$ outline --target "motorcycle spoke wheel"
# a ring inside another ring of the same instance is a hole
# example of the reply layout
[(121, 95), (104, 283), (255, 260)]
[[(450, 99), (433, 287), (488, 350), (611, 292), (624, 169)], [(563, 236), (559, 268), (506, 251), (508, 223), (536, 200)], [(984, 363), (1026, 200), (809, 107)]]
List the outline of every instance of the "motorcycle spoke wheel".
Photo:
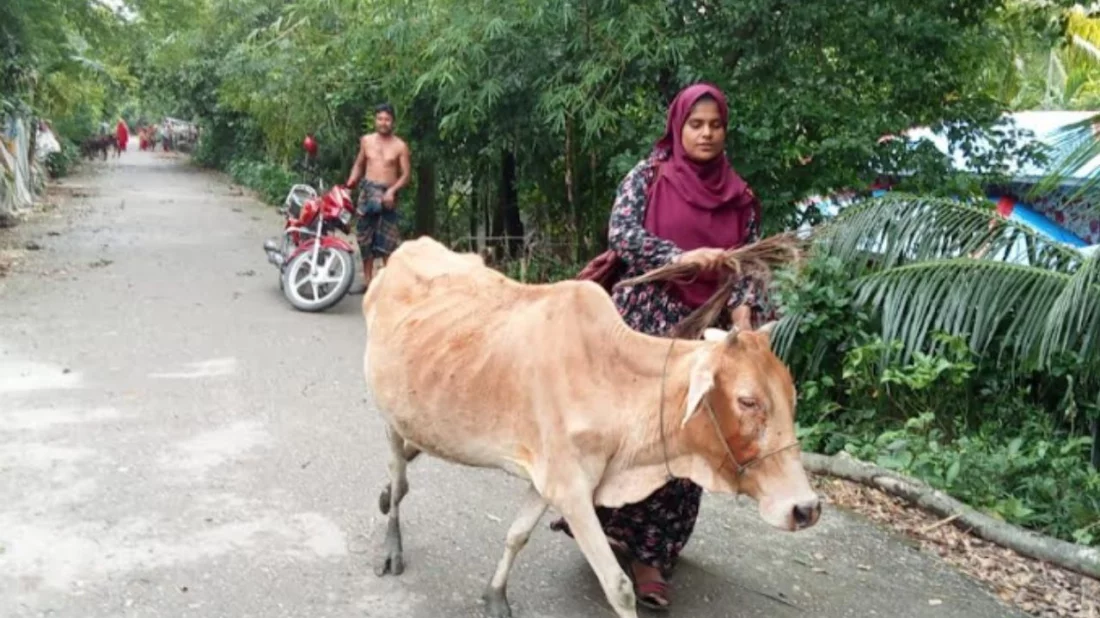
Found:
[(345, 295), (351, 284), (354, 274), (354, 265), (349, 253), (333, 248), (322, 248), (317, 257), (317, 269), (311, 269), (311, 253), (307, 252), (295, 257), (287, 267), (285, 291), (287, 298), (296, 308), (306, 311), (320, 311), (333, 305)]

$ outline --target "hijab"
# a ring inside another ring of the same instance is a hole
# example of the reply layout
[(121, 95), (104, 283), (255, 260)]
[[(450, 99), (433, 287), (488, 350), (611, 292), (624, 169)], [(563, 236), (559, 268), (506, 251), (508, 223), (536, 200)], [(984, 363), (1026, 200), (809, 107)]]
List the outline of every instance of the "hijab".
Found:
[[(723, 152), (706, 163), (689, 159), (682, 144), (682, 130), (696, 103), (706, 95), (716, 102), (723, 125), (728, 125), (728, 105), (724, 94), (712, 84), (699, 83), (687, 87), (678, 94), (669, 107), (664, 135), (656, 142), (652, 156), (658, 160), (663, 158), (649, 192), (644, 225), (646, 230), (658, 237), (672, 242), (685, 252), (702, 247), (729, 249), (739, 247), (747, 238), (749, 221), (755, 216), (759, 218), (759, 203), (746, 183), (732, 168)], [(693, 309), (702, 305), (716, 292), (719, 282), (714, 276), (706, 277), (701, 275), (694, 283), (676, 285), (675, 290), (683, 302)]]

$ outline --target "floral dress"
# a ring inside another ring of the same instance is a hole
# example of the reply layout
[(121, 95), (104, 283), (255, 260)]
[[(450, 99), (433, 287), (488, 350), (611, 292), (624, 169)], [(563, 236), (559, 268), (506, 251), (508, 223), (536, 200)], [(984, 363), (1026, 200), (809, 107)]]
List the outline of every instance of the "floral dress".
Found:
[[(700, 505), (702, 488), (687, 479), (674, 479), (640, 502), (615, 509), (597, 507), (597, 514), (607, 537), (626, 546), (635, 559), (668, 574), (692, 534)], [(610, 217), (609, 245), (626, 264), (622, 279), (640, 276), (679, 257), (684, 251), (671, 242), (654, 236), (644, 228), (647, 188), (654, 178), (660, 159), (652, 157), (638, 163), (626, 176), (619, 187)], [(650, 335), (664, 336), (693, 311), (662, 283), (650, 283), (616, 289), (611, 296), (624, 320), (631, 328)], [(746, 278), (730, 298), (730, 309), (747, 302), (755, 316), (765, 311), (753, 280)], [(755, 242), (759, 237), (759, 222), (753, 218), (749, 220), (745, 244)], [(552, 529), (570, 533), (563, 519), (550, 524)], [(729, 326), (729, 311), (723, 313), (721, 326)]]

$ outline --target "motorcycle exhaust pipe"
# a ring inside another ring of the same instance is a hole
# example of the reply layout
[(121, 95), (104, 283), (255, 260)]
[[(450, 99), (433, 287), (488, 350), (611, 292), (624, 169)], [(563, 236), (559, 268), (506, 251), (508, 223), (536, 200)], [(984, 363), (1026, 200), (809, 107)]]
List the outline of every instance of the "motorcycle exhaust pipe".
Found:
[(280, 250), (278, 242), (274, 239), (269, 239), (264, 242), (264, 247), (269, 263), (281, 268), (285, 262), (285, 257)]

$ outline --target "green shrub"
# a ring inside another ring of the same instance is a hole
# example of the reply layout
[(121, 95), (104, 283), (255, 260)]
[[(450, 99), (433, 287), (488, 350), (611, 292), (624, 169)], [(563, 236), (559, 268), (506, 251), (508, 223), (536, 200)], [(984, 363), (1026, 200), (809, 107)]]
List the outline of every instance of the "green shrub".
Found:
[(1085, 428), (1074, 424), (1080, 409), (1097, 398), (1072, 380), (1083, 360), (1067, 356), (1053, 372), (1013, 374), (994, 358), (978, 358), (962, 338), (933, 332), (928, 348), (905, 363), (894, 362), (900, 342), (881, 340), (878, 324), (855, 303), (847, 268), (837, 259), (814, 259), (798, 274), (779, 275), (772, 294), (784, 311), (793, 315), (776, 334), (776, 348), (788, 362), (799, 386), (798, 434), (805, 450), (833, 454), (843, 450), (859, 458), (916, 477), (981, 510), (1010, 522), (1081, 544), (1100, 545), (1100, 474), (1087, 463), (1091, 439), (1080, 435)]
[(584, 266), (575, 264), (570, 260), (562, 259), (552, 255), (542, 255), (536, 254), (524, 260), (511, 260), (502, 265), (501, 270), (508, 276), (518, 281), (523, 281), (529, 283), (550, 283), (574, 278)]
[(49, 154), (45, 160), (44, 165), (48, 173), (51, 178), (59, 178), (68, 175), (79, 161), (81, 156), (80, 150), (77, 144), (66, 138), (61, 138), (59, 141), (61, 147), (60, 151)]
[(257, 192), (265, 202), (275, 205), (281, 204), (292, 185), (299, 181), (299, 176), (279, 166), (268, 163), (243, 159), (235, 159), (228, 165), (228, 172), (235, 181)]
[(1056, 431), (1040, 409), (1035, 421), (1021, 428), (1010, 427), (992, 419), (974, 432), (958, 428), (958, 437), (952, 439), (938, 426), (934, 412), (926, 412), (908, 420), (900, 428), (884, 431), (876, 436), (862, 436), (845, 445), (845, 450), (857, 457), (916, 477), (970, 505), (998, 518), (1083, 544), (1100, 544), (1100, 529), (1097, 525), (1100, 508), (1100, 474), (1084, 465), (1091, 440), (1087, 437), (1069, 437)]

